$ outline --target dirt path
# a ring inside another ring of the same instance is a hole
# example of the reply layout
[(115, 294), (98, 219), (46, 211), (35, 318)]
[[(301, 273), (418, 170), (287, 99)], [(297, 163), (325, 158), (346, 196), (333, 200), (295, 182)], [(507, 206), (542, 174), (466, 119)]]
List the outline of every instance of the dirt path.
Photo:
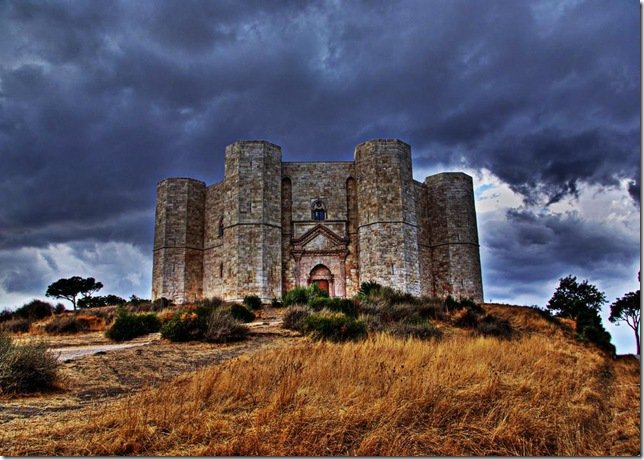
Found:
[(128, 348), (143, 346), (152, 342), (148, 341), (147, 342), (123, 344), (105, 345), (93, 345), (77, 347), (54, 348), (49, 350), (57, 356), (59, 361), (63, 361), (64, 362), (80, 358), (84, 356), (96, 354), (103, 354), (109, 351), (113, 351)]
[(61, 387), (57, 392), (26, 397), (0, 399), (0, 432), (6, 422), (55, 414), (60, 418), (73, 417), (75, 411), (83, 407), (100, 403), (130, 394), (171, 379), (181, 374), (219, 363), (246, 354), (259, 352), (265, 349), (284, 346), (299, 339), (298, 334), (279, 328), (279, 318), (266, 318), (249, 324), (252, 333), (247, 341), (230, 344), (212, 344), (199, 342), (173, 343), (162, 340), (158, 334), (152, 334), (129, 344), (109, 344), (79, 345), (51, 348), (60, 354), (61, 367), (60, 371)]

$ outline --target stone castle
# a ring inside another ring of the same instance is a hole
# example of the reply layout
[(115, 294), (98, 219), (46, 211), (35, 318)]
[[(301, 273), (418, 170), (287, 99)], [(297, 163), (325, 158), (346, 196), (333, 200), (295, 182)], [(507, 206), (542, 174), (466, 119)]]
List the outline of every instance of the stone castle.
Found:
[(422, 184), (412, 178), (411, 147), (400, 140), (378, 139), (362, 143), (355, 148), (354, 161), (326, 162), (282, 162), (281, 147), (265, 141), (238, 141), (226, 147), (224, 180), (212, 186), (191, 178), (168, 178), (158, 183), (153, 258), (152, 300), (165, 297), (179, 304), (216, 296), (228, 300), (239, 300), (252, 293), (265, 301), (280, 297), (290, 289), (315, 283), (332, 296), (350, 297), (356, 294), (362, 281), (374, 281), (415, 295), (469, 297), (477, 301), (483, 300), (478, 237), (471, 176), (461, 173), (442, 173), (427, 177)]

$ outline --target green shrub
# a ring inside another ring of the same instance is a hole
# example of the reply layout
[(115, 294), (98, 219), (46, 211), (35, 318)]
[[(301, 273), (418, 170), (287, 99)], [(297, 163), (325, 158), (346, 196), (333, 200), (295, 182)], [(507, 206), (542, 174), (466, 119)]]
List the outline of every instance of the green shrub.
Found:
[(366, 327), (369, 332), (381, 332), (386, 330), (389, 325), (384, 323), (379, 316), (370, 314), (360, 314), (357, 319), (364, 323), (365, 323)]
[(155, 313), (137, 314), (132, 314), (121, 308), (118, 312), (114, 322), (106, 332), (106, 336), (112, 340), (119, 341), (127, 341), (140, 336), (159, 331), (161, 324)]
[(223, 304), (223, 300), (220, 298), (215, 296), (209, 298), (201, 299), (195, 302), (198, 310), (201, 307), (208, 309), (212, 312)]
[(66, 310), (65, 306), (61, 303), (57, 303), (54, 308), (53, 313), (57, 315), (64, 313)]
[(438, 339), (442, 338), (443, 334), (440, 330), (427, 321), (415, 323), (400, 322), (402, 323), (395, 323), (388, 329), (392, 335), (404, 338), (416, 338), (425, 340), (434, 338)]
[(92, 308), (117, 305), (118, 306), (126, 304), (126, 300), (120, 297), (115, 295), (110, 294), (105, 296), (90, 296), (82, 298), (77, 301), (77, 306), (80, 308)]
[(353, 301), (349, 299), (340, 298), (336, 297), (332, 298), (326, 297), (317, 297), (309, 300), (308, 305), (315, 311), (319, 311), (323, 309), (327, 309), (331, 311), (340, 312), (353, 317), (357, 317), (357, 309)]
[(161, 327), (161, 335), (162, 337), (174, 342), (183, 342), (202, 339), (207, 325), (205, 318), (193, 313), (178, 313)]
[(279, 299), (277, 298), (273, 298), (271, 301), (271, 306), (274, 308), (280, 308), (284, 306), (283, 302)]
[(454, 325), (461, 328), (475, 328), (479, 324), (480, 318), (478, 314), (471, 310), (467, 310), (455, 321)]
[(243, 298), (243, 304), (247, 307), (252, 310), (257, 310), (261, 308), (262, 306), (262, 302), (260, 298), (258, 296), (254, 295), (248, 295)]
[(283, 322), (282, 327), (286, 329), (301, 331), (303, 330), (303, 320), (313, 312), (309, 307), (301, 305), (295, 305), (290, 307), (289, 306), (283, 317)]
[(350, 340), (354, 340), (365, 337), (367, 333), (367, 328), (364, 322), (351, 318), (341, 313), (331, 312), (322, 312), (320, 313), (314, 313), (308, 316), (303, 319), (303, 331), (318, 339), (323, 339), (338, 342)]
[(322, 297), (328, 297), (328, 293), (320, 288), (315, 284), (313, 284), (307, 287), (297, 287), (287, 292), (284, 297), (283, 302), (284, 306), (299, 305), (303, 305), (308, 304), (311, 299)]
[(491, 336), (509, 340), (513, 337), (513, 330), (511, 324), (507, 320), (498, 318), (492, 315), (487, 315), (483, 318), (482, 318), (476, 326), (476, 332), (481, 335), (486, 336)]
[(154, 311), (158, 311), (173, 305), (173, 303), (171, 300), (164, 297), (160, 297), (162, 298), (155, 299), (152, 303), (152, 310)]
[(87, 319), (74, 316), (66, 316), (64, 317), (56, 317), (44, 326), (45, 332), (49, 334), (72, 334), (87, 331), (90, 329), (90, 323)]
[(50, 303), (38, 300), (33, 300), (28, 303), (17, 309), (14, 313), (14, 317), (36, 320), (45, 318), (52, 315), (54, 307)]
[(308, 303), (309, 299), (309, 295), (308, 291), (306, 287), (296, 287), (285, 294), (283, 301), (283, 306), (300, 305), (304, 305)]
[(10, 338), (4, 334), (0, 333), (0, 393), (8, 394), (25, 393), (50, 390), (54, 385), (57, 378), (59, 364), (56, 357), (47, 350), (46, 344), (39, 342), (31, 342), (20, 345), (13, 344)]
[(379, 283), (372, 281), (367, 281), (361, 283), (358, 295), (360, 298), (365, 299), (369, 298), (373, 294), (378, 292), (383, 288)]
[(233, 318), (230, 314), (221, 310), (217, 310), (212, 313), (208, 319), (203, 337), (205, 341), (216, 343), (224, 343), (244, 340), (248, 336), (249, 328)]
[(195, 303), (196, 307), (195, 313), (199, 316), (205, 319), (209, 317), (214, 311), (222, 306), (223, 302), (222, 298), (216, 297), (210, 297), (212, 298), (201, 299)]
[(234, 303), (227, 308), (230, 314), (233, 318), (245, 323), (252, 322), (256, 317), (254, 313), (247, 308), (240, 304)]
[(23, 318), (17, 318), (11, 320), (0, 323), (0, 331), (10, 333), (24, 333), (29, 331), (31, 324), (31, 320)]
[(13, 319), (13, 312), (6, 309), (4, 310), (0, 311), (0, 323)]

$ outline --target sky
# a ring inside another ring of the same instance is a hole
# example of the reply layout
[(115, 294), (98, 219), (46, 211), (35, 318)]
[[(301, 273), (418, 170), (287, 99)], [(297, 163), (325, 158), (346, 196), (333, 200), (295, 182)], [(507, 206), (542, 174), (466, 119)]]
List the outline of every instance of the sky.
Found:
[(398, 138), (411, 144), (415, 179), (443, 171), (465, 171), (474, 178), (485, 300), (544, 307), (562, 277), (572, 274), (597, 286), (609, 298), (602, 315), (620, 353), (635, 352), (632, 332), (625, 324), (617, 328), (606, 321), (611, 301), (639, 288), (640, 246), (641, 131), (640, 4), (634, 0), (562, 1), (545, 0), (299, 1), (5, 1), (0, 1), (0, 308), (14, 308), (34, 298), (43, 298), (47, 285), (64, 276), (93, 276), (105, 285), (101, 293), (150, 298), (155, 194), (156, 182), (167, 177), (194, 177), (210, 184), (222, 180), (224, 147), (239, 139), (266, 139), (283, 147), (283, 161), (352, 160), (355, 145), (371, 138)]

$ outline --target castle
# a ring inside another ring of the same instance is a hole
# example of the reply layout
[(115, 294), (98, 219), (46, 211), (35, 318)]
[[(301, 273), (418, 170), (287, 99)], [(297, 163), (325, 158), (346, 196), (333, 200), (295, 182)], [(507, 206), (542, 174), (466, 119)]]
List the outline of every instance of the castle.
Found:
[(354, 161), (326, 162), (282, 162), (281, 147), (266, 141), (238, 141), (226, 147), (224, 180), (212, 186), (191, 178), (170, 178), (158, 182), (153, 257), (152, 299), (165, 297), (179, 304), (216, 296), (229, 300), (240, 300), (246, 295), (255, 294), (265, 301), (280, 297), (290, 289), (315, 283), (331, 296), (350, 297), (358, 293), (361, 281), (374, 281), (415, 295), (469, 297), (476, 301), (483, 301), (478, 237), (471, 176), (461, 173), (442, 173), (427, 177), (422, 184), (412, 178), (411, 147), (396, 139), (377, 139), (362, 143), (355, 148)]

